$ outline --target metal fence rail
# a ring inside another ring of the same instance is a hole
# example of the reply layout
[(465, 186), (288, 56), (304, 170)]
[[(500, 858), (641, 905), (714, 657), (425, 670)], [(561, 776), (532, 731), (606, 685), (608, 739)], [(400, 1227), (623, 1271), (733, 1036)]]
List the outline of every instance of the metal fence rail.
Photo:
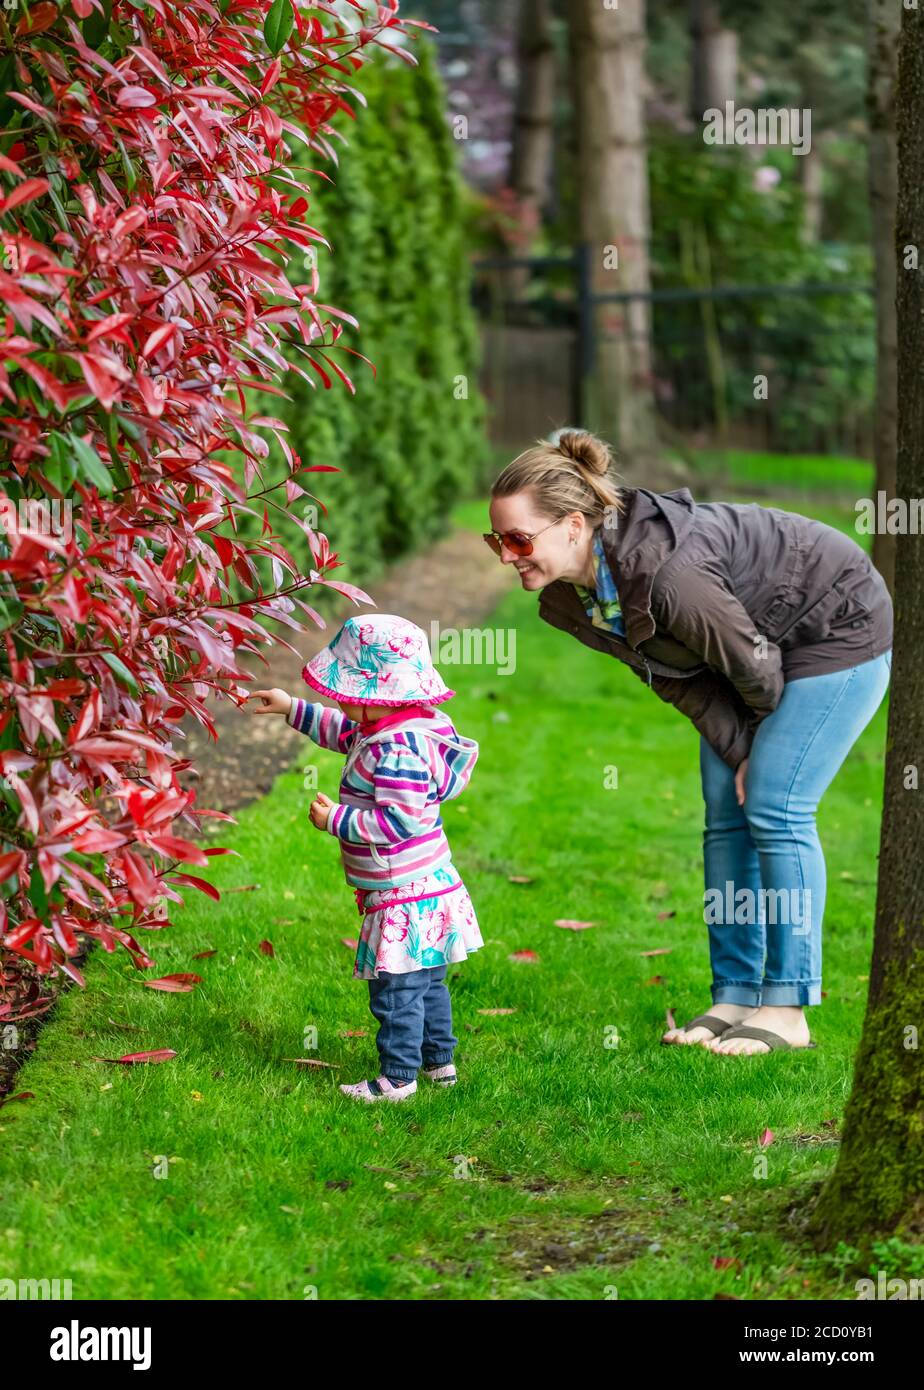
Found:
[[(696, 443), (731, 444), (784, 451), (868, 456), (871, 452), (875, 349), (872, 285), (853, 282), (657, 287), (644, 294), (631, 292), (593, 293), (587, 248), (579, 246), (571, 256), (487, 257), (474, 262), (473, 297), (482, 325), (484, 347), (482, 388), (490, 404), (493, 439), (502, 446), (515, 446), (561, 424), (584, 422), (585, 383), (595, 369), (602, 305), (629, 310), (634, 303), (646, 303), (655, 399), (662, 419)], [(619, 329), (632, 344), (632, 314), (627, 311)], [(755, 395), (755, 382), (766, 379), (766, 397)]]

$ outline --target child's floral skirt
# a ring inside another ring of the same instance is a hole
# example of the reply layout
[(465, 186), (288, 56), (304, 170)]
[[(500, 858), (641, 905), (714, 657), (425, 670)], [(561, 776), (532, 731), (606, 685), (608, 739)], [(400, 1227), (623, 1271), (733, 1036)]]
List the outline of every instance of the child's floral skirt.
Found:
[(484, 945), (470, 895), (456, 870), (450, 865), (425, 877), (394, 887), (375, 890), (357, 890), (356, 894), (363, 920), (353, 974), (354, 978), (373, 979), (381, 972), (400, 974), (462, 961)]

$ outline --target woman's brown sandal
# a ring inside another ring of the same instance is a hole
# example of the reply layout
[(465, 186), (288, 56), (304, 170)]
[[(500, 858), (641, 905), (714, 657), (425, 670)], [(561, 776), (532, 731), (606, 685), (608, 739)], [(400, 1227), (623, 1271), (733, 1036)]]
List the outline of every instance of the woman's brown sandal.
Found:
[[(800, 1048), (812, 1049), (818, 1046), (813, 1040), (804, 1045), (794, 1045), (779, 1035), (768, 1030), (748, 1025), (735, 1025), (730, 1027), (721, 1035), (723, 1041), (728, 1041), (738, 1038), (753, 1039), (763, 1042), (770, 1051), (800, 1050)], [(748, 1055), (762, 1055), (756, 1052)]]
[[(734, 1025), (716, 1015), (704, 1014), (694, 1018), (682, 1027), (681, 1031), (688, 1032), (697, 1027), (704, 1027), (712, 1031), (715, 1037), (721, 1037)], [(662, 1045), (683, 1045), (666, 1041), (662, 1038)]]

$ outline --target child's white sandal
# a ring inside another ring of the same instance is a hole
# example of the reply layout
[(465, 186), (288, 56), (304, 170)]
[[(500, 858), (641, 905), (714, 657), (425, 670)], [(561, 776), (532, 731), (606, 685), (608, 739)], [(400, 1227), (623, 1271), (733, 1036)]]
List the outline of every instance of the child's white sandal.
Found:
[(382, 1101), (400, 1102), (409, 1098), (417, 1092), (417, 1081), (411, 1081), (400, 1087), (395, 1086), (383, 1075), (373, 1081), (366, 1080), (352, 1085), (343, 1084), (338, 1087), (343, 1094), (353, 1099), (367, 1103)]
[(454, 1065), (450, 1063), (434, 1067), (422, 1069), (421, 1075), (431, 1083), (445, 1087), (454, 1086), (457, 1082), (457, 1073)]

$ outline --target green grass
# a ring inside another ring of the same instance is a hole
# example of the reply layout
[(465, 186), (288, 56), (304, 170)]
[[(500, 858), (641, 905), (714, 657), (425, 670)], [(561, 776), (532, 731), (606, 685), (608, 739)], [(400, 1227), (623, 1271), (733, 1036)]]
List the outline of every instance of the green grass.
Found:
[(729, 449), (701, 451), (697, 461), (698, 472), (715, 486), (723, 486), (729, 491), (754, 490), (820, 496), (843, 496), (853, 502), (856, 498), (873, 496), (874, 472), (872, 464), (867, 460), (827, 456), (805, 455), (787, 455), (749, 450)]
[[(620, 1299), (853, 1296), (852, 1286), (808, 1252), (786, 1222), (788, 1208), (801, 1209), (834, 1160), (831, 1124), (842, 1112), (864, 1008), (871, 931), (885, 711), (856, 746), (822, 807), (832, 886), (826, 928), (825, 1005), (810, 1015), (820, 1050), (737, 1061), (657, 1044), (668, 1003), (681, 1018), (708, 1005), (707, 954), (701, 912), (700, 804), (695, 734), (622, 669), (537, 622), (534, 599), (515, 592), (492, 621), (517, 630), (517, 673), (508, 679), (474, 667), (447, 672), (462, 694), (451, 708), (460, 729), (480, 740), (483, 754), (468, 795), (445, 808), (448, 832), (479, 912), (487, 948), (452, 973), (462, 1084), (453, 1092), (424, 1091), (403, 1107), (360, 1107), (339, 1096), (335, 1084), (374, 1073), (373, 1023), (342, 938), (355, 935), (358, 923), (332, 841), (309, 829), (302, 767), (316, 763), (322, 789), (335, 794), (340, 760), (291, 735), (296, 768), (218, 837), (240, 855), (214, 861), (220, 887), (259, 885), (214, 904), (191, 889), (171, 931), (150, 940), (160, 973), (198, 970), (204, 982), (191, 996), (149, 992), (123, 953), (93, 956), (88, 991), (67, 994), (16, 1087), (35, 1094), (0, 1111), (0, 1277), (72, 1278), (75, 1298), (303, 1299), (312, 1287), (321, 1299), (603, 1299), (614, 1286)], [(162, 1066), (119, 1067), (94, 1058), (169, 1046), (179, 1055)], [(599, 925), (577, 934), (555, 928), (555, 918), (583, 918)], [(308, 1054), (338, 1068), (300, 1068), (285, 1059)], [(318, 1028), (317, 1053), (304, 1052), (304, 1028)], [(513, 964), (510, 953), (535, 950), (538, 964)], [(604, 790), (606, 767), (618, 767), (618, 790)], [(741, 1264), (717, 1271), (712, 1257), (733, 1257)], [(756, 1141), (769, 1126), (776, 1140), (762, 1152)], [(166, 1176), (154, 1177), (156, 1156), (167, 1156)]]

